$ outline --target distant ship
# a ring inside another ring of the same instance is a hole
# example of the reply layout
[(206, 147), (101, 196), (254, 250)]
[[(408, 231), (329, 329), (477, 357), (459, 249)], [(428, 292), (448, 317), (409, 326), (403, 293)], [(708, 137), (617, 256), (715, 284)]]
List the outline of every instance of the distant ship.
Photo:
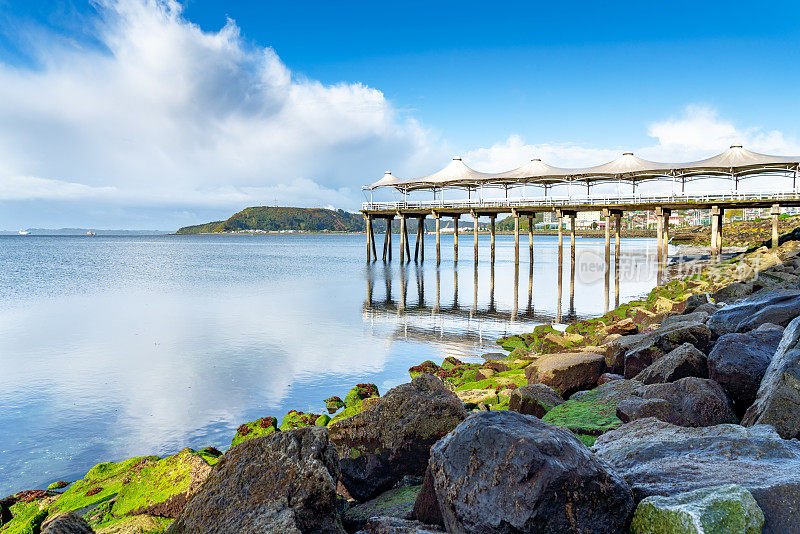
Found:
[(26, 230), (19, 230), (18, 234), (21, 235), (30, 235), (30, 232)]
[(91, 231), (87, 231), (86, 234), (88, 236), (95, 236), (96, 234), (96, 233)]

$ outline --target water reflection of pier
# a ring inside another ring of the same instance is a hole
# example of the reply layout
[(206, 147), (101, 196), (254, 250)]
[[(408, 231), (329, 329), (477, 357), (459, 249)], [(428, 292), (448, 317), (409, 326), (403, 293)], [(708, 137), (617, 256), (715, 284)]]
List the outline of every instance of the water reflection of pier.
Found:
[[(512, 323), (519, 321), (529, 323), (565, 323), (590, 318), (594, 315), (577, 314), (575, 308), (575, 251), (572, 247), (569, 272), (569, 296), (567, 310), (562, 310), (562, 292), (564, 273), (563, 254), (559, 254), (555, 310), (536, 310), (534, 304), (534, 263), (521, 273), (519, 264), (514, 264), (513, 289), (513, 301), (511, 306), (498, 305), (495, 299), (496, 276), (494, 263), (489, 263), (488, 290), (488, 302), (479, 303), (479, 276), (477, 264), (472, 271), (471, 298), (464, 299), (464, 295), (459, 290), (459, 273), (463, 277), (464, 271), (459, 272), (455, 265), (451, 272), (439, 267), (427, 273), (434, 276), (435, 287), (426, 292), (424, 270), (416, 265), (409, 268), (401, 264), (399, 271), (399, 287), (393, 287), (394, 271), (384, 266), (382, 272), (376, 268), (368, 268), (367, 279), (367, 295), (363, 305), (364, 314), (372, 319), (382, 316), (387, 318), (395, 316), (428, 318), (445, 317), (468, 321), (476, 320)], [(619, 303), (619, 252), (617, 252), (614, 264), (615, 294), (615, 304)], [(609, 310), (611, 269), (605, 267), (605, 310)], [(449, 283), (452, 279), (452, 298), (442, 301), (442, 286)], [(527, 294), (520, 300), (520, 274), (527, 278)], [(383, 296), (375, 297), (375, 285), (383, 285)], [(413, 288), (409, 296), (409, 284)]]

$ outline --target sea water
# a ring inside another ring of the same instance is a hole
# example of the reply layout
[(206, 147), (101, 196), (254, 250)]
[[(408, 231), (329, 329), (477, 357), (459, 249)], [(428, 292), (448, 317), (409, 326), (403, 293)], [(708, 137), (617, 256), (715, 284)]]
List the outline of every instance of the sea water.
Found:
[(494, 340), (501, 336), (529, 331), (537, 324), (601, 316), (608, 307), (644, 295), (656, 284), (654, 239), (622, 240), (620, 276), (605, 280), (603, 239), (578, 239), (573, 277), (567, 238), (564, 246), (560, 288), (557, 238), (536, 235), (533, 265), (529, 261), (527, 238), (522, 239), (519, 265), (515, 267), (512, 236), (498, 236), (495, 264), (490, 265), (488, 236), (481, 236), (478, 268), (473, 261), (472, 235), (461, 235), (459, 263), (453, 264), (453, 236), (442, 236), (442, 263), (437, 269), (433, 235), (426, 238), (424, 264), (400, 263), (399, 236), (394, 236), (393, 262), (380, 262), (382, 239), (378, 243), (379, 262), (367, 264), (364, 235), (293, 235), (152, 236), (142, 237), (58, 236), (0, 236), (0, 497), (19, 490), (42, 487), (55, 480), (76, 480), (96, 463), (143, 455), (168, 455), (185, 447), (228, 446), (239, 424), (264, 416), (282, 417), (290, 408), (324, 414), (324, 399), (332, 395), (343, 397), (356, 382), (375, 382), (382, 392), (409, 379), (407, 368), (428, 359), (440, 362), (447, 355), (478, 362), (482, 353), (499, 350)]

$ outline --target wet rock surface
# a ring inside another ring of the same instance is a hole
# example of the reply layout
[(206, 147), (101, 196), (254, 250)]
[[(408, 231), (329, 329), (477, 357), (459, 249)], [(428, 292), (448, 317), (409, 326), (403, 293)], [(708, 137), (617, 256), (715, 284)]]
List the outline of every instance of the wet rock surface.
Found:
[(800, 316), (791, 321), (784, 331), (774, 355), (767, 368), (756, 395), (756, 400), (746, 411), (742, 424), (748, 426), (763, 424), (772, 425), (783, 438), (788, 439), (800, 436)]
[(668, 497), (656, 496), (646, 498), (640, 502), (635, 512), (631, 527), (631, 534), (659, 534), (669, 532), (678, 532), (702, 534), (758, 534), (762, 532), (764, 521), (764, 515), (750, 492), (741, 486), (730, 484), (691, 491)]
[(368, 501), (356, 504), (346, 509), (342, 515), (342, 521), (346, 530), (350, 532), (361, 529), (365, 526), (367, 520), (373, 517), (390, 517), (400, 519), (412, 519), (414, 504), (422, 486), (402, 486), (391, 489)]
[(727, 334), (720, 337), (708, 356), (708, 365), (709, 377), (719, 383), (732, 402), (737, 414), (741, 417), (754, 401), (762, 380), (782, 337), (782, 330), (770, 329), (769, 330)]
[(453, 392), (448, 389), (440, 379), (428, 374), (423, 374), (414, 378), (411, 383), (401, 385), (391, 390), (358, 415), (333, 423), (329, 426), (330, 438), (338, 447), (341, 470), (341, 483), (354, 498), (361, 501), (367, 500), (390, 488), (406, 475), (424, 476), (428, 461), (430, 447), (465, 419), (467, 414), (463, 404)]
[(510, 396), (509, 405), (509, 409), (516, 412), (527, 415), (533, 415), (540, 418), (544, 416), (550, 409), (564, 402), (564, 399), (553, 389), (543, 384), (531, 384), (513, 390)]
[(530, 384), (544, 384), (550, 387), (560, 394), (567, 397), (574, 392), (593, 388), (604, 370), (605, 362), (603, 355), (587, 352), (582, 353), (557, 353), (544, 356), (531, 363), (525, 372)]
[(752, 296), (739, 303), (726, 306), (710, 317), (706, 323), (712, 331), (715, 337), (730, 333), (745, 332), (752, 330), (764, 323), (771, 323), (785, 327), (792, 319), (800, 314), (800, 291), (792, 290), (776, 290)]
[(69, 512), (54, 515), (43, 522), (41, 526), (41, 534), (93, 534), (94, 531), (85, 520), (73, 512)]
[(711, 426), (726, 423), (738, 423), (729, 400), (720, 386), (712, 380), (689, 377), (670, 383), (646, 385), (636, 389), (630, 397), (620, 403), (617, 408), (617, 415), (623, 423), (638, 419), (653, 417), (672, 424), (692, 427)]
[(652, 418), (631, 422), (599, 437), (592, 449), (598, 457), (606, 461), (625, 478), (632, 488), (635, 499), (639, 501), (649, 496), (660, 495), (670, 496), (697, 489), (728, 484), (737, 484), (749, 490), (754, 496), (765, 516), (765, 533), (800, 532), (800, 442), (782, 440), (772, 427), (764, 425), (747, 428), (732, 424), (695, 428), (677, 426)]
[(706, 355), (689, 343), (685, 343), (657, 360), (633, 378), (645, 384), (663, 383), (670, 382), (688, 377), (708, 378), (708, 367)]
[(171, 533), (228, 533), (295, 532), (344, 533), (336, 507), (336, 482), (339, 477), (337, 448), (328, 440), (328, 430), (320, 427), (306, 427), (249, 440), (233, 448), (225, 454), (187, 504), (183, 511), (167, 531)]
[(392, 517), (375, 517), (368, 520), (364, 526), (357, 534), (438, 534), (444, 532), (433, 525), (427, 525), (421, 522), (413, 520), (405, 520)]
[(430, 466), (436, 493), (448, 532), (490, 532), (501, 533), (524, 532), (619, 532), (624, 529), (633, 510), (632, 496), (624, 480), (595, 456), (568, 431), (545, 424), (537, 418), (506, 411), (475, 413), (432, 448)]

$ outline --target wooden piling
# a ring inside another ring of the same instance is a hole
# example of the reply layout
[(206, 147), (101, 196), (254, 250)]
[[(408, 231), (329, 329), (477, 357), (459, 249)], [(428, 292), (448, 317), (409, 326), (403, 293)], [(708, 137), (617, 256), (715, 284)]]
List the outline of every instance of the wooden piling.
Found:
[(404, 222), (403, 227), (405, 247), (406, 257), (406, 262), (411, 262), (410, 245), (408, 234), (408, 225), (406, 220), (406, 216), (404, 214), (403, 218)]
[(400, 214), (400, 259), (401, 263), (405, 263), (406, 239), (406, 219), (405, 215)]
[(387, 256), (389, 249), (390, 238), (391, 232), (391, 219), (386, 218), (386, 229), (383, 248), (383, 257), (382, 255), (383, 262), (387, 262)]
[(493, 214), (490, 218), (490, 256), (491, 256), (490, 260), (491, 264), (494, 264), (495, 258), (495, 217)]
[(458, 263), (458, 238), (459, 230), (458, 232), (459, 216), (457, 215), (453, 216), (454, 228), (454, 263)]
[(436, 246), (436, 264), (438, 268), (441, 262), (441, 245), (440, 222), (440, 215), (434, 212), (433, 216), (435, 217)]
[(529, 250), (529, 262), (532, 264), (534, 261), (533, 235), (534, 214), (530, 214), (528, 217), (528, 228)]
[(479, 246), (478, 242), (479, 222), (479, 218), (476, 212), (472, 211), (471, 215), (473, 219), (474, 246), (474, 263), (477, 265), (479, 258)]
[(772, 224), (772, 231), (771, 248), (777, 248), (779, 243), (779, 224), (780, 208), (779, 204), (775, 204), (771, 206)]
[(515, 210), (511, 212), (514, 219), (515, 257), (515, 264), (519, 264), (519, 217), (520, 217), (519, 213)]

